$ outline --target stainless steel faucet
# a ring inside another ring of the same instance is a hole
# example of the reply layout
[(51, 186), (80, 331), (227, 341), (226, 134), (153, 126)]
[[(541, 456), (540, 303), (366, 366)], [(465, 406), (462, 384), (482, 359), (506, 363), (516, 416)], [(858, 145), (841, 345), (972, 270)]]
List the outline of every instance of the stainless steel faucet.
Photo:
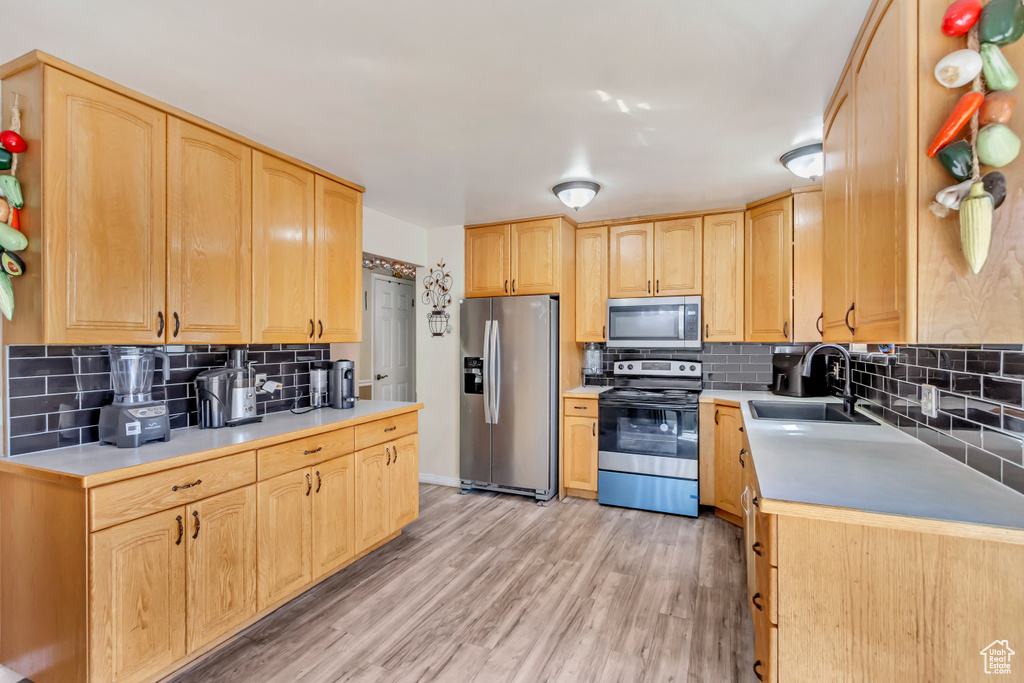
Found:
[(844, 379), (845, 383), (843, 398), (844, 411), (848, 414), (853, 414), (855, 405), (857, 398), (853, 393), (851, 387), (851, 358), (849, 352), (843, 347), (833, 343), (823, 343), (817, 345), (809, 350), (805, 355), (802, 362), (803, 365), (801, 373), (803, 377), (811, 377), (811, 360), (815, 353), (823, 349), (833, 349), (839, 351), (843, 358), (845, 363)]

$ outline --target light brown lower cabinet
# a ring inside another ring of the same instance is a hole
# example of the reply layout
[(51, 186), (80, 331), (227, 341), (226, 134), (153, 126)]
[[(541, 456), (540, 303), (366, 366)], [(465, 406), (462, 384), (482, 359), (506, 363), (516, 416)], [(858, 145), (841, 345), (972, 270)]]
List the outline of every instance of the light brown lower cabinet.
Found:
[(564, 471), (565, 486), (568, 488), (596, 493), (598, 488), (597, 476), (598, 470), (598, 419), (593, 417), (564, 416), (564, 432), (566, 441)]
[(355, 506), (356, 490), (354, 456), (350, 454), (312, 467), (314, 486), (312, 497), (312, 571), (314, 577), (322, 576), (355, 555)]
[(390, 535), (402, 526), (414, 520), (418, 515), (418, 435), (413, 434), (388, 443), (382, 443), (355, 453), (357, 487), (359, 491), (358, 503), (356, 544), (361, 549), (372, 546)]
[(310, 467), (287, 473), (259, 483), (259, 573), (258, 584), (259, 606), (261, 610), (290, 594), (312, 580), (312, 476)]
[(742, 428), (742, 416), (739, 408), (725, 405), (715, 405), (715, 436), (714, 453), (715, 473), (714, 477), (715, 489), (715, 507), (738, 519), (742, 513), (741, 496), (743, 489), (744, 442)]

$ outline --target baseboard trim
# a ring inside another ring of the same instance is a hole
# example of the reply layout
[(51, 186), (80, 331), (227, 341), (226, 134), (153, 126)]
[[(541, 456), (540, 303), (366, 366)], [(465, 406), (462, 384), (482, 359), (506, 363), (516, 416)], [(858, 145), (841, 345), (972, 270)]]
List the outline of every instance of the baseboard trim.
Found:
[(421, 472), (419, 475), (419, 482), (421, 483), (438, 485), (457, 488), (461, 486), (461, 480), (458, 478), (440, 476)]

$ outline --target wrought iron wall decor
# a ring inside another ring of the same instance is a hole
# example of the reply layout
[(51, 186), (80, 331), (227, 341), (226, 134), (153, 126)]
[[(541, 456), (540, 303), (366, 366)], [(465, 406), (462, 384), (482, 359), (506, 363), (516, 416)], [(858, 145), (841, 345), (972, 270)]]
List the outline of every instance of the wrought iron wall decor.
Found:
[(450, 293), (453, 282), (451, 272), (445, 270), (445, 264), (442, 259), (424, 280), (424, 291), (422, 295), (422, 300), (430, 309), (427, 314), (428, 326), (433, 337), (443, 337), (446, 333), (450, 333), (452, 329), (449, 323), (450, 315), (444, 310), (453, 303)]

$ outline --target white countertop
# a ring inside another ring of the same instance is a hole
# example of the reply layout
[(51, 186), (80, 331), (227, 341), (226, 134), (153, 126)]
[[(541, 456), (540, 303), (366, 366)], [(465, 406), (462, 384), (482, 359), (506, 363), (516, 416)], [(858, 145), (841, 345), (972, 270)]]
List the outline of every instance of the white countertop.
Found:
[(798, 399), (776, 396), (768, 392), (703, 391), (701, 401), (720, 399), (739, 402), (762, 498), (855, 509), (869, 512), (1024, 529), (1024, 496), (890, 425), (843, 424), (754, 419), (747, 401), (839, 401), (834, 398)]
[(95, 443), (52, 450), (9, 458), (9, 462), (76, 476), (88, 476), (167, 459), (225, 447), (237, 446), (263, 439), (366, 417), (418, 404), (410, 402), (364, 400), (357, 401), (354, 408), (342, 410), (327, 407), (302, 414), (294, 414), (288, 411), (266, 415), (262, 422), (242, 426), (213, 429), (192, 428), (172, 430), (169, 442), (150, 442), (134, 449), (120, 449), (110, 445)]
[(587, 394), (596, 395), (613, 388), (609, 386), (579, 386), (564, 392), (566, 394)]

